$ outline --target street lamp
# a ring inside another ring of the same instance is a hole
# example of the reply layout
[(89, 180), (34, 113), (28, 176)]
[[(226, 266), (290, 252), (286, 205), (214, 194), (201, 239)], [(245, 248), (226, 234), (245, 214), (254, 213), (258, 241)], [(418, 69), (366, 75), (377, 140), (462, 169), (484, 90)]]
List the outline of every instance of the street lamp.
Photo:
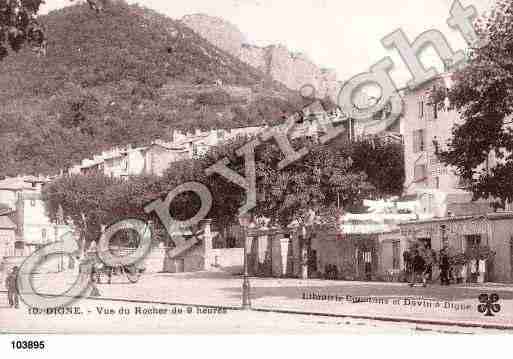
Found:
[(249, 252), (248, 247), (248, 234), (246, 228), (250, 226), (251, 220), (251, 216), (247, 214), (239, 215), (239, 222), (241, 226), (244, 242), (244, 259), (243, 263), (244, 269), (242, 289), (242, 310), (251, 310), (250, 291), (250, 286), (248, 270), (248, 256)]

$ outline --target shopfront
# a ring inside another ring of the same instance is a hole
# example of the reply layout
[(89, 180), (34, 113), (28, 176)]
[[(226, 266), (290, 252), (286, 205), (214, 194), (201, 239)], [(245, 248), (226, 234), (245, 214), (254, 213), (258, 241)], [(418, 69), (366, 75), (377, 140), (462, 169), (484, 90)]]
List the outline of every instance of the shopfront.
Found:
[(480, 216), (450, 217), (434, 219), (427, 221), (414, 221), (403, 223), (399, 225), (401, 233), (411, 243), (434, 249), (438, 254), (442, 248), (447, 248), (450, 252), (453, 259), (453, 274), (460, 282), (483, 282), (487, 281), (508, 282), (512, 280), (513, 257), (511, 252), (513, 240), (513, 213), (494, 213)]

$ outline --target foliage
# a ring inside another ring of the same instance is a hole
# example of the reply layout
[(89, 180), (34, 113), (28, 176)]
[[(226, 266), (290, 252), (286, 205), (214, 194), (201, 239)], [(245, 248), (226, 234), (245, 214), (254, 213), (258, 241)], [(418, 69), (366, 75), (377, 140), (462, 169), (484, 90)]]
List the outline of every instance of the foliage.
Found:
[(26, 42), (30, 45), (40, 47), (44, 41), (44, 35), (42, 27), (36, 20), (36, 16), (43, 1), (41, 0), (0, 0), (0, 60), (6, 57), (9, 52), (8, 47), (13, 51), (18, 52)]
[(482, 245), (477, 248), (468, 248), (465, 252), (456, 250), (450, 246), (448, 251), (449, 263), (452, 265), (467, 265), (470, 261), (475, 259), (484, 260), (492, 259), (495, 256), (496, 252), (491, 250), (489, 246)]
[[(311, 209), (318, 211), (337, 205), (348, 206), (363, 200), (374, 188), (367, 182), (365, 173), (353, 171), (349, 152), (326, 145), (314, 144), (306, 139), (298, 139), (292, 142), (295, 148), (310, 147), (307, 155), (283, 169), (278, 170), (278, 164), (283, 158), (282, 152), (274, 142), (265, 142), (255, 148), (257, 205), (252, 214), (257, 217), (264, 216), (271, 219), (275, 223), (283, 226), (289, 224), (295, 219), (302, 220)], [(246, 202), (246, 192), (217, 173), (207, 177), (197, 168), (184, 178), (183, 171), (177, 173), (174, 167), (167, 172), (167, 180), (173, 185), (181, 183), (175, 179), (179, 175), (181, 181), (190, 178), (203, 183), (209, 188), (214, 196), (213, 206), (210, 217), (223, 224), (232, 223), (237, 216), (239, 207)], [(211, 150), (200, 161), (200, 168), (206, 169), (222, 158), (229, 158), (230, 168), (239, 173), (244, 173), (245, 165), (244, 158), (235, 155), (235, 151), (250, 139), (240, 138)]]
[(405, 178), (403, 145), (399, 143), (388, 142), (378, 137), (367, 140), (363, 140), (353, 143), (351, 147), (351, 157), (353, 161), (352, 169), (355, 171), (361, 171), (367, 174), (368, 180), (376, 189), (375, 196), (379, 198), (385, 196), (401, 195)]
[[(0, 105), (0, 156), (8, 160), (0, 162), (0, 175), (56, 173), (100, 151), (120, 145), (144, 145), (158, 138), (168, 140), (172, 130), (183, 130), (242, 127), (280, 121), (285, 109), (290, 114), (300, 108), (299, 96), (274, 82), (263, 85), (265, 76), (255, 69), (219, 50), (179, 22), (145, 9), (118, 1), (95, 0), (103, 9), (99, 12), (92, 11), (87, 4), (71, 6), (37, 18), (45, 29), (47, 46), (46, 56), (35, 56), (28, 48), (4, 58), (0, 72)], [(231, 109), (237, 105), (227, 92), (214, 85), (220, 80), (224, 85), (251, 89), (253, 95), (242, 104), (249, 116), (238, 117)], [(198, 75), (205, 79), (202, 85), (194, 84)], [(200, 94), (215, 92), (214, 98)]]
[[(454, 127), (452, 139), (440, 157), (443, 162), (454, 167), (459, 175), (471, 184), (469, 188), (474, 194), (474, 198), (497, 199), (501, 206), (513, 201), (513, 182), (510, 177), (513, 172), (513, 133), (510, 120), (513, 113), (513, 94), (511, 90), (513, 83), (513, 4), (509, 1), (498, 1), (494, 10), (490, 16), (481, 19), (478, 29), (481, 36), (490, 40), (487, 45), (470, 51), (468, 63), (464, 68), (456, 72), (453, 77), (455, 84), (448, 92), (451, 107), (460, 113), (463, 123)], [(483, 165), (487, 160), (490, 153), (494, 153), (499, 161), (493, 169), (487, 170)]]
[[(191, 181), (200, 182), (207, 186), (213, 195), (213, 203), (209, 216), (221, 226), (235, 222), (240, 206), (246, 202), (246, 191), (219, 174), (205, 175), (205, 169), (224, 157), (230, 158), (230, 168), (244, 174), (245, 166), (244, 158), (235, 155), (235, 151), (250, 139), (241, 137), (215, 148), (198, 160), (189, 160), (173, 163), (161, 177), (133, 177), (127, 180), (106, 177), (101, 174), (82, 176), (65, 176), (56, 180), (44, 188), (43, 195), (50, 218), (55, 222), (61, 206), (66, 220), (89, 234), (88, 241), (98, 237), (101, 226), (126, 218), (133, 217), (159, 222), (154, 213), (148, 216), (143, 209), (145, 205), (159, 198), (164, 199), (168, 193), (178, 186)], [(303, 223), (312, 210), (321, 215), (335, 216), (339, 211), (331, 210), (337, 207), (348, 208), (357, 204), (377, 190), (368, 182), (366, 173), (354, 169), (350, 148), (341, 148), (313, 143), (305, 138), (292, 141), (295, 148), (309, 147), (308, 155), (281, 170), (277, 168), (284, 156), (275, 142), (260, 143), (255, 150), (256, 168), (257, 206), (251, 213), (257, 217), (266, 216), (275, 224), (286, 226), (295, 220)], [(200, 198), (192, 192), (185, 192), (172, 201), (170, 215), (180, 220), (192, 218), (201, 206)]]
[(160, 188), (156, 178), (147, 176), (132, 178), (128, 181), (118, 178), (114, 178), (97, 173), (85, 176), (81, 175), (65, 176), (55, 180), (43, 188), (42, 198), (45, 203), (46, 210), (51, 221), (57, 222), (62, 220), (78, 229), (87, 243), (98, 239), (101, 232), (102, 225), (108, 225), (120, 220), (128, 218), (136, 218), (144, 220), (156, 219), (144, 213), (144, 206), (150, 199), (158, 197), (160, 193)]

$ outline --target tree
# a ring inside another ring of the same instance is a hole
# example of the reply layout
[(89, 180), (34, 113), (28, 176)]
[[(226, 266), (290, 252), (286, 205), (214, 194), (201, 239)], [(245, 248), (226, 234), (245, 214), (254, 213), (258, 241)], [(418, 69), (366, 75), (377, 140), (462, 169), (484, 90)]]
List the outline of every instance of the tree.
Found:
[[(446, 149), (441, 151), (440, 157), (443, 162), (455, 168), (458, 175), (469, 183), (469, 188), (474, 194), (474, 198), (496, 199), (501, 206), (513, 201), (513, 182), (511, 178), (513, 171), (513, 136), (511, 117), (513, 110), (513, 32), (513, 4), (509, 1), (498, 1), (491, 16), (481, 19), (478, 28), (478, 34), (489, 39), (487, 46), (470, 50), (467, 66), (453, 74), (454, 86), (447, 91), (452, 108), (459, 112), (464, 123), (454, 126), (451, 140)], [(484, 165), (492, 152), (499, 161), (493, 169), (487, 169)], [(440, 90), (434, 93), (440, 94)]]
[[(358, 203), (370, 193), (374, 188), (368, 181), (365, 173), (353, 170), (349, 150), (326, 145), (316, 144), (307, 139), (295, 139), (292, 144), (297, 148), (310, 147), (308, 154), (283, 169), (277, 168), (284, 155), (275, 142), (268, 142), (258, 145), (255, 150), (257, 206), (253, 209), (252, 214), (257, 217), (263, 216), (271, 219), (275, 225), (286, 226), (295, 220), (301, 222), (311, 210), (320, 211), (333, 206), (347, 207)], [(245, 191), (217, 173), (204, 179), (214, 195), (212, 217), (225, 223), (234, 220), (237, 216), (239, 207), (246, 201)], [(248, 139), (240, 139), (210, 151), (203, 160), (205, 168), (225, 157), (230, 158), (230, 168), (240, 173), (244, 173), (244, 159), (233, 154)]]
[(0, 0), (0, 61), (9, 54), (8, 48), (16, 52), (20, 50), (23, 44), (28, 43), (33, 46), (41, 47), (45, 39), (43, 29), (36, 20), (36, 16), (43, 1), (41, 0)]
[[(309, 241), (318, 228), (315, 224), (327, 224), (332, 226), (337, 224), (337, 215), (345, 208), (355, 206), (376, 189), (367, 181), (366, 173), (352, 170), (353, 161), (347, 148), (319, 144), (305, 138), (299, 138), (291, 141), (295, 148), (310, 148), (305, 156), (279, 170), (279, 163), (285, 156), (274, 141), (262, 143), (255, 148), (256, 173), (256, 189), (257, 203), (251, 214), (255, 217), (264, 217), (270, 219), (270, 225), (285, 228), (294, 223), (298, 226), (302, 244), (302, 277), (307, 278), (307, 250)], [(206, 179), (214, 196), (214, 203), (211, 213), (211, 217), (222, 223), (233, 222), (238, 214), (238, 209), (246, 200), (247, 196), (241, 188), (227, 181), (223, 176), (216, 173)], [(208, 153), (205, 160), (206, 165), (210, 165), (226, 157), (230, 159), (230, 168), (239, 173), (244, 173), (244, 158), (232, 155), (242, 143), (247, 143), (248, 139), (241, 139)]]
[(135, 218), (147, 221), (151, 219), (157, 220), (144, 212), (144, 205), (161, 194), (159, 183), (155, 177), (148, 176), (134, 177), (127, 181), (120, 178), (113, 178), (99, 173), (95, 174), (64, 176), (55, 180), (44, 187), (42, 197), (49, 217), (52, 222), (57, 222), (61, 215), (65, 223), (72, 225), (80, 232), (83, 245), (83, 248), (87, 248), (90, 242), (98, 240), (103, 226), (107, 226), (121, 220), (129, 218)]
[(353, 161), (352, 169), (355, 171), (360, 171), (366, 174), (370, 183), (377, 189), (373, 195), (378, 198), (385, 196), (390, 196), (401, 195), (403, 191), (403, 186), (405, 178), (403, 145), (399, 143), (388, 142), (381, 138), (377, 137), (366, 140), (362, 140), (351, 144), (351, 157)]
[[(252, 211), (252, 216), (271, 218), (271, 225), (285, 227), (295, 221), (302, 227), (307, 226), (313, 212), (324, 219), (325, 223), (334, 224), (341, 211), (360, 207), (364, 198), (388, 195), (397, 191), (401, 184), (385, 181), (379, 177), (392, 177), (384, 172), (388, 168), (395, 173), (402, 173), (400, 160), (401, 146), (380, 143), (372, 152), (366, 143), (352, 143), (322, 145), (305, 138), (292, 140), (294, 148), (308, 147), (309, 151), (305, 156), (280, 170), (278, 164), (284, 156), (277, 144), (273, 141), (261, 143), (255, 148), (257, 205)], [(79, 229), (85, 244), (99, 239), (102, 227), (127, 218), (136, 218), (146, 221), (153, 220), (160, 241), (170, 241), (155, 211), (149, 214), (144, 211), (145, 206), (158, 199), (165, 199), (168, 194), (177, 187), (188, 182), (198, 182), (204, 184), (211, 192), (213, 199), (212, 207), (208, 215), (222, 228), (235, 222), (240, 208), (247, 201), (244, 189), (217, 173), (207, 175), (205, 170), (221, 159), (229, 158), (231, 169), (241, 174), (245, 172), (245, 158), (235, 155), (236, 150), (252, 139), (247, 137), (239, 137), (222, 145), (211, 149), (199, 159), (174, 162), (161, 177), (147, 176), (136, 176), (125, 179), (112, 178), (101, 174), (63, 176), (44, 187), (43, 196), (50, 219), (57, 222), (61, 208), (65, 221)], [(193, 192), (185, 192), (173, 199), (169, 209), (171, 216), (179, 220), (186, 220), (194, 217), (201, 206), (201, 199)], [(364, 166), (366, 158), (371, 162)]]

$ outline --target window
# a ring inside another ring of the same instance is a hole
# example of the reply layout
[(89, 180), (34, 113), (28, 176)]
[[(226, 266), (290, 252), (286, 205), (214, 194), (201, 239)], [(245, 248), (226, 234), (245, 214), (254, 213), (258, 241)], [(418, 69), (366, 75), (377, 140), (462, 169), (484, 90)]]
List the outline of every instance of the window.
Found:
[(438, 119), (438, 105), (439, 104), (435, 103), (433, 105), (433, 117), (434, 119)]
[(225, 134), (224, 130), (218, 130), (217, 133), (217, 138), (220, 139), (224, 139), (225, 135)]
[(440, 179), (439, 177), (435, 177), (434, 181), (434, 185), (436, 189), (439, 189), (440, 187)]
[(42, 237), (42, 241), (45, 242), (46, 242), (47, 238), (47, 231), (44, 227), (41, 232)]
[(198, 147), (197, 145), (193, 143), (192, 146), (192, 154), (193, 156), (197, 156), (198, 154)]
[(421, 100), (419, 100), (418, 104), (419, 108), (418, 109), (419, 117), (421, 120), (424, 116), (424, 102), (421, 98)]
[(36, 205), (36, 200), (32, 199), (31, 201), (30, 199), (30, 205), (33, 207), (37, 206)]
[(481, 236), (479, 235), (466, 235), (465, 238), (466, 251), (470, 250), (474, 250), (479, 248), (481, 244)]
[(413, 152), (416, 153), (420, 152), (425, 151), (426, 148), (425, 143), (425, 130), (423, 129), (420, 129), (413, 131)]
[(426, 165), (424, 164), (419, 164), (421, 165), (416, 165), (414, 168), (414, 180), (415, 182), (419, 182), (425, 180), (427, 177), (427, 172)]

